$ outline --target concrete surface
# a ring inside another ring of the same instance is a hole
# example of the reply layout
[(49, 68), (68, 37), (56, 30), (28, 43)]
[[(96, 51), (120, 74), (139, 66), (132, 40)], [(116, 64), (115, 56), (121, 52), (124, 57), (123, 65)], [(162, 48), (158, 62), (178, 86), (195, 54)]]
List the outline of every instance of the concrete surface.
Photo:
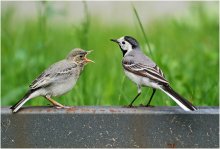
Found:
[(148, 108), (140, 107), (136, 108), (114, 107), (72, 107), (68, 109), (56, 109), (53, 107), (28, 107), (22, 108), (17, 114), (12, 114), (10, 109), (7, 107), (1, 107), (1, 147), (6, 148), (24, 147), (35, 148), (57, 147), (61, 148), (76, 147), (106, 147), (122, 147), (126, 148), (131, 147), (135, 148), (140, 147), (162, 148), (166, 147), (171, 148), (187, 148), (191, 147), (195, 148), (202, 147), (202, 148), (219, 147), (219, 107), (197, 107), (200, 109), (195, 112), (186, 112), (178, 107), (160, 107)]

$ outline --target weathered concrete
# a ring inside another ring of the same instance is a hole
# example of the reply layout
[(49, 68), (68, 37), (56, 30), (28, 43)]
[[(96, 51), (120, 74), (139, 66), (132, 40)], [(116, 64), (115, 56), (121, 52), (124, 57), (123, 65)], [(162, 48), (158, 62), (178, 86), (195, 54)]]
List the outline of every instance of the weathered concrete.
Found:
[(161, 148), (166, 147), (183, 147), (187, 148), (192, 147), (196, 148), (199, 147), (208, 148), (212, 147), (219, 148), (219, 107), (199, 107), (199, 110), (195, 112), (186, 112), (178, 107), (163, 107), (145, 108), (141, 107), (135, 108), (109, 107), (72, 107), (68, 109), (56, 109), (52, 107), (26, 107), (22, 109), (16, 114), (12, 114), (10, 109), (4, 106), (1, 110), (1, 147), (7, 148), (24, 147), (36, 148), (57, 147), (63, 148), (72, 147), (153, 147)]

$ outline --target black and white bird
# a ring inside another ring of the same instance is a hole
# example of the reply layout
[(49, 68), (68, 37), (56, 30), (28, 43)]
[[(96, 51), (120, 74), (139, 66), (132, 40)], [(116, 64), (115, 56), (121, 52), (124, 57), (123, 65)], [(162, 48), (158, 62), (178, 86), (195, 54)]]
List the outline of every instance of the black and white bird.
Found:
[(132, 107), (133, 102), (136, 100), (141, 93), (141, 87), (143, 86), (147, 86), (153, 88), (153, 92), (151, 96), (149, 101), (146, 106), (150, 106), (150, 103), (155, 93), (156, 89), (158, 89), (162, 91), (168, 95), (170, 97), (182, 108), (186, 111), (192, 111), (197, 110), (197, 108), (191, 104), (191, 103), (181, 96), (170, 87), (169, 83), (165, 78), (163, 73), (159, 67), (148, 57), (140, 50), (139, 44), (135, 38), (128, 36), (124, 36), (118, 39), (111, 39), (111, 41), (116, 42), (119, 46), (123, 54), (123, 58), (122, 63), (124, 70), (125, 73), (127, 77), (137, 84), (138, 89), (138, 93), (137, 95), (132, 101), (129, 105), (129, 107)]
[(30, 88), (28, 92), (24, 95), (24, 97), (11, 107), (12, 111), (13, 112), (17, 112), (25, 103), (31, 99), (39, 96), (43, 96), (55, 106), (58, 108), (62, 108), (66, 107), (52, 99), (52, 97), (54, 97), (62, 95), (71, 90), (75, 85), (80, 75), (83, 70), (85, 65), (89, 62), (93, 62), (93, 61), (85, 57), (92, 51), (86, 51), (77, 47), (70, 52), (66, 58), (52, 65), (43, 72), (42, 72), (40, 76), (35, 79), (30, 86)]

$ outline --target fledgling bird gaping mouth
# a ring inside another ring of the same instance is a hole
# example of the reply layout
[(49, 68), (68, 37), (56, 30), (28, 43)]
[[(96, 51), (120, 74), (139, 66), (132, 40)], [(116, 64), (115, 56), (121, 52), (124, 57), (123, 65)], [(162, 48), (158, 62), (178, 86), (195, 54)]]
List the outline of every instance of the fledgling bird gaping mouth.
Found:
[(89, 50), (91, 51), (85, 51), (87, 52), (84, 58), (84, 60), (86, 63), (91, 62), (95, 63), (95, 62), (87, 58), (86, 56), (94, 50)]

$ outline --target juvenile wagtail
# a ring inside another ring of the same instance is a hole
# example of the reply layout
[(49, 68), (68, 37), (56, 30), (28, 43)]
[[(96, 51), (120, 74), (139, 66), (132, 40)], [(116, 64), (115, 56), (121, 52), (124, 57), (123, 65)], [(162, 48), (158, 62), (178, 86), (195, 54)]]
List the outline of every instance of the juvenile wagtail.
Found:
[(140, 50), (139, 44), (135, 38), (129, 36), (125, 36), (118, 39), (111, 39), (111, 41), (116, 42), (119, 46), (123, 54), (123, 58), (122, 63), (124, 70), (125, 73), (127, 77), (137, 84), (138, 89), (138, 93), (137, 95), (132, 101), (129, 105), (131, 108), (133, 103), (138, 97), (141, 93), (141, 87), (144, 86), (152, 87), (153, 91), (149, 101), (146, 106), (150, 106), (150, 103), (155, 93), (156, 89), (162, 90), (165, 93), (169, 96), (182, 108), (187, 111), (192, 111), (197, 110), (197, 108), (191, 104), (191, 103), (181, 96), (170, 87), (169, 83), (165, 78), (163, 73), (159, 67), (148, 57)]
[(73, 88), (77, 81), (85, 65), (89, 62), (94, 62), (86, 57), (86, 55), (91, 52), (89, 51), (85, 51), (79, 48), (75, 48), (77, 49), (72, 50), (65, 59), (58, 62), (52, 65), (47, 69), (37, 78), (33, 81), (28, 92), (24, 95), (24, 97), (13, 106), (11, 107), (12, 111), (13, 112), (17, 112), (21, 107), (24, 104), (29, 100), (38, 96), (42, 96), (49, 100), (53, 105), (59, 108), (63, 108), (66, 107), (50, 98), (62, 95), (69, 91)]

